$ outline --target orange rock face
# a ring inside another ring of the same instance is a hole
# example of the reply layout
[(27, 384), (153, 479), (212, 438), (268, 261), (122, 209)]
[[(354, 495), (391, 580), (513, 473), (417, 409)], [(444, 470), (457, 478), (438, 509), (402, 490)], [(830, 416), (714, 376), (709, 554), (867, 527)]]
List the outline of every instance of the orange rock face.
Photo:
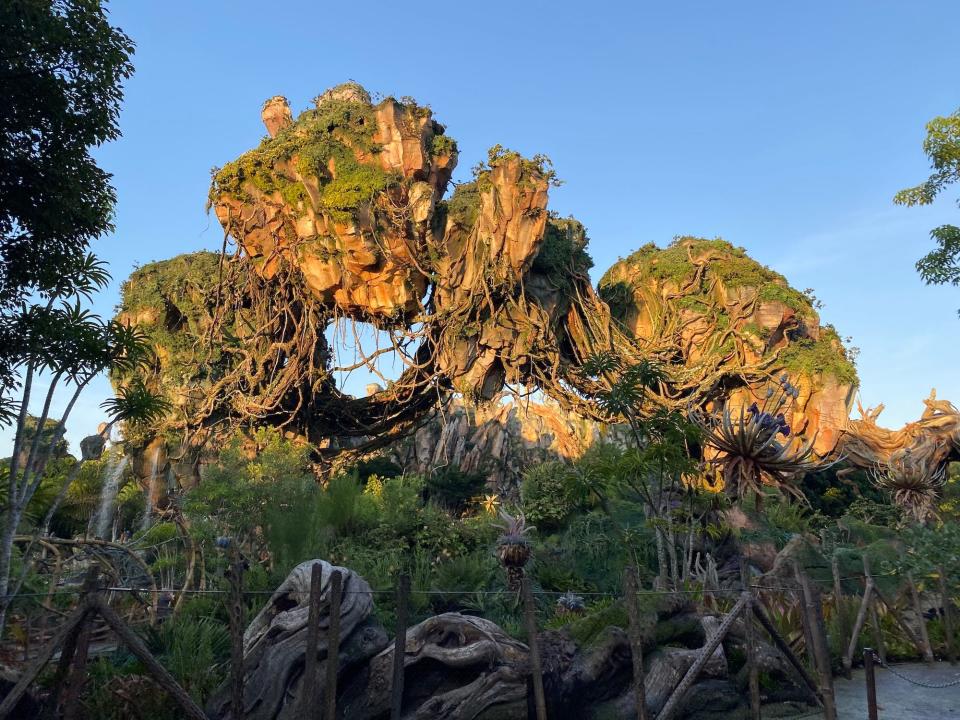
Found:
[(407, 316), (419, 311), (428, 282), (424, 267), (418, 267), (418, 256), (425, 251), (426, 236), (435, 204), (444, 192), (456, 163), (455, 143), (431, 153), (434, 138), (444, 132), (428, 110), (388, 99), (374, 107), (363, 90), (349, 86), (328, 91), (317, 99), (317, 107), (294, 121), (284, 98), (273, 98), (264, 105), (263, 118), (271, 139), (222, 170), (215, 180), (213, 206), (219, 221), (268, 278), (277, 273), (281, 258), (300, 269), (309, 289), (321, 300), (353, 318), (375, 320)]
[(800, 394), (786, 406), (786, 419), (800, 441), (815, 438), (814, 450), (823, 457), (835, 448), (845, 427), (856, 386), (856, 374), (839, 339), (831, 328), (824, 329), (810, 299), (789, 287), (784, 278), (747, 257), (742, 250), (722, 241), (682, 238), (666, 249), (649, 246), (611, 267), (601, 282), (601, 294), (609, 299), (618, 317), (640, 341), (672, 361), (680, 378), (688, 378), (685, 389), (692, 401), (728, 398), (732, 409), (762, 402), (768, 388), (785, 372)]

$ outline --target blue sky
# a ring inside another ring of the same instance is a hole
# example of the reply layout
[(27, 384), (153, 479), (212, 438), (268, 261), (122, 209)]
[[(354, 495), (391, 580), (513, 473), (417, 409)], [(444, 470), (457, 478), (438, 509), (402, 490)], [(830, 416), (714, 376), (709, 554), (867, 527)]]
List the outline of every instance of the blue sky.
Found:
[[(215, 218), (203, 212), (210, 170), (255, 145), (263, 134), (258, 108), (269, 95), (285, 94), (297, 111), (327, 87), (351, 78), (382, 94), (410, 95), (429, 105), (461, 147), (460, 181), (493, 143), (550, 156), (564, 185), (551, 193), (551, 208), (580, 218), (589, 228), (596, 278), (618, 258), (650, 240), (664, 246), (674, 235), (722, 236), (782, 273), (799, 289), (812, 287), (825, 305), (821, 315), (862, 350), (858, 363), (864, 404), (885, 403), (884, 423), (895, 427), (918, 416), (930, 387), (960, 403), (958, 290), (924, 286), (912, 265), (930, 246), (930, 227), (960, 220), (952, 195), (931, 208), (899, 208), (890, 201), (896, 190), (923, 180), (929, 170), (921, 149), (925, 122), (960, 105), (957, 82), (960, 59), (952, 31), (960, 24), (960, 4), (953, 2), (735, 2), (607, 3), (603, 2), (365, 3), (114, 0), (111, 17), (137, 42), (136, 75), (128, 84), (121, 122), (124, 137), (97, 153), (118, 190), (117, 231), (93, 248), (110, 263), (115, 281), (97, 304), (107, 314), (119, 300), (119, 283), (136, 265), (200, 248), (219, 249), (223, 235)], [(95, 427), (108, 386), (105, 380), (86, 393), (69, 434), (74, 440)]]

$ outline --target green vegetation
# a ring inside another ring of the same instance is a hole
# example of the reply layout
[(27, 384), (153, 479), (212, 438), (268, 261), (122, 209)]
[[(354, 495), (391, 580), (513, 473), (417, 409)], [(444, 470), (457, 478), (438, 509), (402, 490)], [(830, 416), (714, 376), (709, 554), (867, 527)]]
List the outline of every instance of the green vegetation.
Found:
[(848, 358), (843, 344), (835, 330), (829, 325), (821, 329), (819, 340), (804, 338), (789, 344), (781, 354), (779, 359), (783, 367), (790, 372), (807, 376), (814, 376), (820, 374), (834, 377), (838, 382), (846, 384), (856, 384), (858, 380), (855, 366)]
[[(960, 110), (949, 115), (936, 117), (927, 124), (927, 135), (923, 144), (924, 152), (930, 160), (933, 172), (926, 181), (917, 186), (900, 191), (894, 198), (895, 203), (906, 206), (929, 205), (945, 190), (960, 180)], [(930, 234), (938, 246), (918, 261), (916, 266), (922, 277), (928, 284), (949, 284), (960, 287), (960, 227), (948, 224), (933, 229)]]
[(542, 243), (534, 259), (532, 267), (533, 272), (546, 275), (555, 286), (568, 290), (572, 288), (573, 279), (578, 275), (585, 275), (594, 264), (585, 248), (589, 241), (584, 226), (574, 218), (561, 218), (551, 213), (548, 219)]
[[(312, 200), (300, 178), (316, 181), (319, 191), (314, 210), (325, 213), (338, 222), (348, 222), (363, 204), (371, 202), (375, 197), (401, 181), (400, 174), (382, 169), (374, 157), (382, 148), (373, 140), (377, 129), (375, 106), (358, 99), (318, 98), (317, 107), (302, 112), (292, 125), (279, 131), (275, 137), (265, 138), (257, 149), (251, 150), (214, 173), (210, 194), (210, 203), (225, 194), (244, 200), (250, 200), (247, 182), (264, 194), (279, 193), (288, 206), (303, 211)], [(456, 153), (456, 142), (446, 135), (434, 133), (430, 149), (432, 155)], [(410, 117), (416, 117), (424, 110), (414, 105), (402, 105), (402, 111)], [(383, 103), (396, 103), (392, 98)]]

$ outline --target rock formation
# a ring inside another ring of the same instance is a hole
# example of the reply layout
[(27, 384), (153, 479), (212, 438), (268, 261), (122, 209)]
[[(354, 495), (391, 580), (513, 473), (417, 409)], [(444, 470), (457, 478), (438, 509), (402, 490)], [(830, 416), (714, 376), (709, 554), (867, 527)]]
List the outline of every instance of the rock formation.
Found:
[[(869, 419), (847, 421), (858, 377), (836, 330), (820, 323), (814, 300), (725, 241), (681, 237), (664, 249), (649, 244), (611, 267), (595, 292), (588, 278), (587, 232), (577, 220), (559, 218), (546, 209), (553, 172), (545, 157), (524, 158), (496, 145), (470, 181), (444, 197), (459, 156), (455, 142), (427, 108), (407, 99), (373, 102), (364, 89), (350, 82), (321, 94), (312, 108), (295, 117), (284, 97), (270, 98), (261, 110), (268, 138), (214, 174), (209, 201), (237, 250), (235, 254), (198, 253), (144, 266), (125, 283), (120, 318), (139, 327), (154, 340), (158, 357), (147, 383), (170, 398), (175, 409), (160, 427), (128, 431), (144, 469), (148, 453), (168, 459), (172, 474), (192, 484), (205, 445), (231, 428), (251, 423), (279, 426), (310, 442), (324, 461), (338, 461), (384, 447), (411, 469), (425, 470), (449, 463), (488, 473), (493, 483), (509, 483), (528, 461), (580, 452), (605, 425), (618, 422), (595, 402), (612, 378), (583, 373), (584, 361), (598, 352), (614, 353), (626, 366), (647, 358), (667, 367), (668, 379), (648, 401), (674, 408), (750, 405), (784, 373), (800, 391), (786, 412), (796, 443), (812, 442), (818, 457), (834, 456), (842, 436), (845, 457), (875, 464), (877, 453), (851, 441), (858, 432), (870, 448), (909, 440), (882, 438)], [(365, 397), (346, 395), (336, 378), (354, 371), (377, 374), (376, 359), (391, 355), (403, 369)], [(555, 404), (481, 407), (504, 392), (539, 391)], [(356, 358), (339, 358), (328, 340), (334, 330), (356, 338)], [(375, 347), (366, 347), (356, 324), (365, 322)], [(459, 395), (464, 405), (447, 413), (444, 405)], [(929, 419), (905, 433), (927, 432)], [(396, 444), (423, 425), (415, 439)]]
[(733, 406), (762, 401), (771, 379), (786, 373), (801, 393), (788, 410), (787, 421), (800, 438), (816, 438), (814, 447), (821, 456), (833, 450), (845, 426), (857, 384), (857, 374), (835, 329), (822, 325), (810, 297), (791, 288), (783, 277), (749, 258), (744, 251), (724, 241), (680, 237), (664, 250), (650, 244), (615, 264), (600, 280), (600, 296), (609, 303), (612, 313), (651, 353), (670, 359), (678, 381), (673, 393), (702, 398), (729, 398)]
[[(521, 720), (528, 717), (529, 649), (488, 619), (446, 612), (429, 618), (408, 629), (404, 655), (403, 717), (439, 720)], [(305, 652), (310, 566), (315, 562), (322, 563), (325, 595), (332, 566), (320, 560), (298, 565), (245, 632), (246, 716), (252, 720), (292, 718), (303, 700), (303, 657)], [(587, 642), (577, 642), (566, 629), (540, 633), (548, 715), (555, 720), (635, 716), (630, 680), (632, 668), (630, 644), (624, 629), (612, 624)], [(369, 616), (373, 601), (366, 583), (350, 571), (338, 567), (345, 575), (338, 687), (338, 715), (353, 720), (381, 720), (389, 716), (393, 678), (394, 646)], [(686, 597), (666, 597), (645, 615), (643, 639), (648, 713), (657, 713), (721, 622), (715, 615), (699, 616)], [(690, 711), (716, 710), (725, 712), (744, 708), (746, 679), (742, 658), (745, 630), (736, 625), (711, 657), (685, 702)], [(774, 647), (758, 642), (760, 669), (776, 681), (776, 692), (767, 693), (767, 701), (804, 700), (800, 686), (785, 660)], [(209, 705), (209, 714), (217, 720), (229, 718), (229, 686), (222, 687)], [(318, 652), (322, 668), (327, 661), (328, 616), (321, 619)]]
[[(372, 591), (366, 581), (348, 569), (334, 566), (324, 561), (317, 560), (303, 563), (295, 567), (244, 632), (244, 720), (294, 720), (302, 717), (303, 688), (311, 574), (312, 565), (318, 562), (322, 566), (320, 628), (317, 652), (320, 676), (325, 677), (325, 664), (329, 662), (327, 638), (330, 625), (329, 605), (331, 573), (336, 570), (342, 573), (342, 597), (340, 609), (340, 652), (337, 660), (341, 673), (349, 674), (361, 668), (387, 644), (386, 634), (370, 617), (373, 607)], [(208, 715), (223, 720), (235, 717), (230, 708), (230, 689), (226, 685), (209, 702)]]
[(620, 442), (627, 432), (624, 426), (599, 423), (565, 410), (547, 397), (539, 401), (511, 399), (480, 405), (468, 405), (454, 397), (431, 420), (420, 427), (412, 435), (387, 448), (389, 458), (407, 471), (426, 475), (440, 468), (455, 467), (464, 472), (485, 475), (488, 485), (501, 493), (514, 493), (525, 470), (544, 461), (559, 460), (573, 462), (597, 441)]

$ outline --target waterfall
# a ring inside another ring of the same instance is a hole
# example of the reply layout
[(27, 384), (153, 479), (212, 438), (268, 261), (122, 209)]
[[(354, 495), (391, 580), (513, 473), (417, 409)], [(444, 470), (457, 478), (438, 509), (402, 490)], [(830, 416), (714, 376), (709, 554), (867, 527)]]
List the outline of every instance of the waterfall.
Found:
[(94, 526), (96, 537), (104, 539), (110, 527), (115, 508), (115, 504), (118, 492), (120, 479), (128, 463), (128, 456), (124, 455), (119, 458), (112, 458), (105, 468), (105, 477), (101, 492), (99, 506), (95, 518)]
[(152, 517), (154, 497), (154, 486), (157, 480), (158, 470), (158, 463), (160, 452), (160, 448), (155, 448), (151, 462), (151, 468), (145, 491), (145, 507), (141, 522), (140, 531), (145, 532), (150, 526)]

